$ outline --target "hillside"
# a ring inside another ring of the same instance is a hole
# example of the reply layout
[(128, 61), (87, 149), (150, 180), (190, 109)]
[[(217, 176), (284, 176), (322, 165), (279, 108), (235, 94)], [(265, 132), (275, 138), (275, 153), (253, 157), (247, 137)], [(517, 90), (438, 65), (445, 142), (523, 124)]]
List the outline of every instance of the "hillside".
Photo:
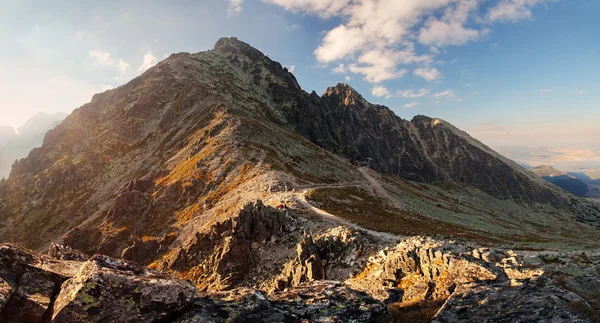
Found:
[[(44, 136), (43, 145), (15, 164), (8, 179), (0, 183), (0, 239), (40, 251), (48, 250), (53, 242), (67, 245), (88, 254), (102, 254), (127, 260), (192, 280), (199, 290), (213, 292), (242, 287), (279, 291), (316, 279), (346, 280), (350, 274), (369, 273), (372, 256), (397, 245), (404, 236), (428, 235), (448, 242), (464, 238), (474, 243), (465, 259), (479, 263), (471, 254), (471, 249), (488, 247), (588, 249), (599, 247), (600, 205), (583, 199), (575, 198), (499, 154), (446, 121), (421, 115), (404, 121), (386, 107), (369, 103), (346, 83), (328, 88), (322, 96), (302, 91), (292, 73), (247, 44), (233, 38), (221, 38), (212, 50), (193, 54), (181, 53), (172, 55), (123, 86), (95, 95), (90, 102), (79, 108)], [(441, 263), (437, 242), (424, 250)], [(439, 287), (436, 301), (446, 298), (454, 291)], [(506, 274), (499, 274), (489, 281), (506, 283)], [(412, 280), (403, 276), (392, 279), (410, 285)], [(368, 281), (378, 288), (387, 280), (383, 276), (379, 282)], [(418, 288), (427, 288), (429, 283), (419, 280)], [(420, 250), (420, 237), (411, 248)], [(350, 159), (361, 162), (358, 167), (351, 164)], [(417, 276), (423, 271), (412, 268)]]

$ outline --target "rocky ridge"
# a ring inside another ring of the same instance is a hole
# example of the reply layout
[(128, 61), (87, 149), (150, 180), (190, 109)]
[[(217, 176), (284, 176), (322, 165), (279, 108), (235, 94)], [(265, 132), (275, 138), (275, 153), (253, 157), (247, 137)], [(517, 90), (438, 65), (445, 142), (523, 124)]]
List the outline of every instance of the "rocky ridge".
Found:
[[(377, 238), (341, 227), (314, 240), (305, 234), (298, 245), (298, 259), (306, 259), (303, 263), (293, 259), (279, 271), (281, 278), (293, 267), (294, 278), (303, 277), (282, 289), (278, 279), (271, 291), (247, 287), (237, 287), (218, 292), (200, 292), (193, 283), (158, 271), (142, 268), (122, 260), (97, 254), (86, 260), (63, 260), (72, 256), (72, 250), (57, 245), (49, 257), (11, 245), (0, 246), (0, 318), (7, 322), (102, 322), (109, 321), (132, 322), (298, 322), (303, 321), (352, 322), (484, 322), (502, 320), (592, 322), (600, 319), (600, 250), (579, 254), (549, 254), (477, 247), (466, 242), (437, 240), (424, 237), (415, 237), (402, 240), (396, 245), (370, 253), (363, 263), (352, 258), (340, 262), (332, 261), (330, 267), (352, 267), (355, 273), (348, 279), (330, 280), (324, 261), (318, 262), (319, 253), (326, 255), (340, 243), (348, 246), (347, 250), (357, 250), (357, 240)], [(305, 272), (305, 268), (319, 268), (323, 271)]]

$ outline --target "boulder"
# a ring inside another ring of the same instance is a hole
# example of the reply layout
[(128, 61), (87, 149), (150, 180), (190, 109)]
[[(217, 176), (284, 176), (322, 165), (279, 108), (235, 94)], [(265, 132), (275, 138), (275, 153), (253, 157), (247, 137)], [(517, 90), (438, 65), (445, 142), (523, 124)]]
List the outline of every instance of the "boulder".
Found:
[(57, 322), (154, 322), (164, 320), (181, 311), (190, 303), (197, 290), (191, 282), (172, 278), (160, 272), (137, 267), (126, 262), (101, 255), (95, 255), (86, 262), (75, 276), (64, 283), (55, 302), (53, 320)]
[(81, 261), (85, 261), (90, 257), (83, 253), (68, 246), (52, 243), (51, 242), (50, 248), (47, 255), (54, 259), (59, 260), (68, 260)]
[(296, 287), (294, 287), (267, 295), (251, 289), (243, 288), (237, 288), (230, 291), (213, 293), (201, 298), (196, 299), (192, 308), (174, 322), (180, 323), (205, 322), (221, 323), (228, 322), (355, 322), (385, 322), (387, 318), (387, 312), (384, 304), (374, 299), (365, 293), (351, 289), (339, 282), (322, 280), (303, 283)]

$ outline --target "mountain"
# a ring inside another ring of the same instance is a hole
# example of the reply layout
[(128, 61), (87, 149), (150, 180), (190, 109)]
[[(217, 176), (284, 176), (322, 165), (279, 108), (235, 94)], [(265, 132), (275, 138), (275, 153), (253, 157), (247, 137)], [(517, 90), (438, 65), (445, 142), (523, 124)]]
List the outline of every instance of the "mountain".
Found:
[(15, 130), (15, 129), (9, 126), (0, 126), (0, 145), (1, 145), (11, 140), (18, 135)]
[(63, 113), (49, 114), (42, 112), (32, 117), (22, 126), (15, 130), (14, 128), (6, 126), (0, 126), (0, 178), (8, 177), (12, 164), (18, 159), (25, 157), (35, 147), (39, 147), (42, 143), (45, 133), (59, 124), (68, 115)]
[(589, 178), (589, 177), (582, 173), (564, 172), (547, 165), (541, 165), (531, 169), (532, 172), (566, 191), (581, 197), (600, 198), (600, 185)]
[[(478, 246), (461, 248), (460, 257), (474, 261), (474, 248), (503, 245), (518, 248), (598, 248), (599, 204), (570, 195), (499, 154), (446, 121), (421, 115), (405, 121), (384, 106), (371, 104), (346, 83), (329, 87), (321, 96), (303, 91), (289, 71), (247, 44), (234, 38), (221, 38), (209, 52), (174, 54), (123, 86), (94, 95), (90, 102), (75, 110), (62, 123), (46, 133), (42, 145), (14, 164), (9, 179), (0, 182), (0, 238), (40, 251), (48, 250), (54, 241), (88, 253), (120, 258), (192, 280), (199, 290), (213, 292), (244, 287), (283, 292), (313, 280), (328, 279), (344, 281), (354, 273), (379, 291), (390, 281), (417, 286), (412, 292), (415, 299), (423, 298), (432, 282), (415, 277), (430, 271), (417, 262), (446, 263), (439, 250), (456, 239), (468, 239)], [(382, 263), (374, 265), (392, 269), (383, 276), (369, 275), (368, 260), (398, 244), (401, 237), (416, 235), (438, 236), (446, 240), (421, 252), (419, 240), (408, 249), (399, 245), (393, 266)], [(452, 292), (442, 286), (431, 297), (440, 302)], [(476, 270), (491, 281), (498, 268)], [(504, 273), (497, 282), (508, 283)], [(463, 268), (460, 261), (450, 267)]]
[[(548, 165), (540, 165), (529, 170), (531, 171), (537, 175), (541, 177), (554, 177), (558, 176), (567, 175), (567, 173), (556, 169)], [(570, 177), (572, 176), (567, 176)]]

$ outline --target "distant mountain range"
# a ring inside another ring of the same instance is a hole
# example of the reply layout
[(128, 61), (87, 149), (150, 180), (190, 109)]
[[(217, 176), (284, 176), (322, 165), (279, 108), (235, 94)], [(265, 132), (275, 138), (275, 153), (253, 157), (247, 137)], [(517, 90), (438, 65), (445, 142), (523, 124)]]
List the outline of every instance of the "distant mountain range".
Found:
[(559, 170), (547, 165), (541, 165), (531, 169), (532, 172), (546, 180), (567, 191), (577, 196), (595, 198), (600, 198), (600, 179), (592, 180), (590, 177), (583, 173), (573, 172), (566, 172)]
[(0, 178), (7, 177), (10, 173), (11, 167), (15, 160), (26, 157), (33, 148), (41, 146), (46, 132), (56, 126), (68, 115), (64, 113), (58, 113), (50, 114), (42, 112), (37, 114), (30, 119), (22, 126), (16, 129), (9, 126), (0, 126)]

